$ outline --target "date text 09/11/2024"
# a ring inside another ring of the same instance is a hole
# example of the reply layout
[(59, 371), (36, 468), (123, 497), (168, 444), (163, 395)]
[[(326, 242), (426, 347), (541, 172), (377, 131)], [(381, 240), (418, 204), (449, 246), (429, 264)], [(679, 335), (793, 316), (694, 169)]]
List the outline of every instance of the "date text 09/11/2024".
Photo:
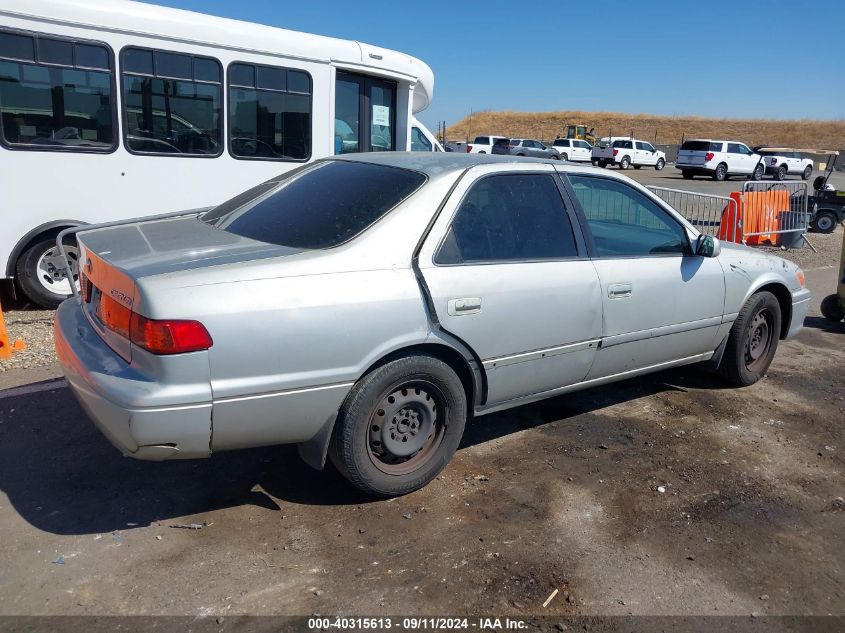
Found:
[(400, 620), (388, 617), (316, 617), (308, 619), (308, 629), (314, 631), (337, 629), (342, 630), (346, 629), (359, 630), (364, 629), (379, 630), (387, 630), (395, 628), (399, 630), (447, 630), (451, 629), (462, 630), (476, 629), (481, 630), (521, 630), (527, 628), (527, 623), (523, 620), (506, 618), (488, 617), (471, 618), (461, 617), (405, 617)]

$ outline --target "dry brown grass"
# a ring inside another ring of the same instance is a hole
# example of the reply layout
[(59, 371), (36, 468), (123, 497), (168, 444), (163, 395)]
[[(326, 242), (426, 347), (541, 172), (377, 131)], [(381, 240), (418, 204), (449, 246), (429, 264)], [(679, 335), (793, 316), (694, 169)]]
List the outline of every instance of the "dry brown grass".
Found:
[(473, 139), (476, 135), (497, 134), (518, 138), (554, 139), (558, 135), (564, 136), (566, 124), (584, 124), (595, 129), (597, 136), (627, 136), (633, 131), (634, 136), (657, 143), (679, 143), (682, 138), (708, 138), (739, 139), (751, 145), (780, 145), (805, 148), (836, 149), (845, 148), (845, 119), (829, 120), (718, 119), (693, 116), (662, 116), (658, 115), (570, 111), (538, 113), (480, 111), (467, 117), (447, 129), (446, 137), (451, 140)]

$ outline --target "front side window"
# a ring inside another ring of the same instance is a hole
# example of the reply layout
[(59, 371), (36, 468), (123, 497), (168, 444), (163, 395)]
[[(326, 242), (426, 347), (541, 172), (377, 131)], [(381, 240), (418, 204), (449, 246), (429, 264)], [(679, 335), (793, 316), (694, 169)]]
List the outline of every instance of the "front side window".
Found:
[(569, 176), (570, 183), (585, 215), (598, 257), (629, 257), (685, 254), (689, 248), (685, 230), (671, 215), (637, 189), (614, 179), (574, 175)]
[(310, 75), (302, 71), (240, 63), (230, 64), (228, 76), (230, 151), (234, 157), (249, 159), (276, 160), (307, 160), (311, 154), (311, 130), (312, 120), (311, 105), (312, 83)]
[(742, 153), (740, 147), (740, 145), (735, 143), (728, 143), (727, 146), (727, 152), (729, 153), (733, 153), (737, 154)]
[(208, 156), (218, 156), (222, 151), (222, 68), (217, 60), (185, 54), (138, 48), (125, 48), (121, 53), (123, 99), (124, 133), (127, 146), (131, 151), (150, 154)]
[(116, 146), (116, 123), (113, 64), (109, 49), (104, 44), (35, 34), (0, 31), (0, 128), (3, 144), (18, 149), (96, 151), (112, 151)]
[(416, 171), (367, 163), (333, 160), (304, 166), (297, 172), (281, 180), (269, 192), (260, 186), (206, 214), (202, 219), (217, 228), (258, 241), (301, 249), (322, 249), (335, 247), (356, 237), (420, 188), (427, 178)]
[(435, 263), (445, 265), (479, 262), (498, 262), (568, 258), (577, 256), (577, 249), (571, 223), (553, 176), (542, 174), (505, 174), (485, 177), (472, 186), (461, 203), (450, 228), (435, 258)]
[(411, 151), (420, 151), (429, 152), (433, 151), (433, 144), (429, 141), (418, 127), (412, 127), (411, 134)]

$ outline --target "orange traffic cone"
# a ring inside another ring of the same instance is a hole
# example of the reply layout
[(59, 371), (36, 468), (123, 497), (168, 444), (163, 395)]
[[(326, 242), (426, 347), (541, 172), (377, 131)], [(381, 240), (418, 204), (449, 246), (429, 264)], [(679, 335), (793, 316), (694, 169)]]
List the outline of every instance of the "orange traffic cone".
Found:
[(0, 360), (10, 358), (13, 351), (20, 351), (26, 348), (25, 342), (21, 340), (10, 341), (7, 329), (3, 317), (2, 310), (2, 306), (0, 306)]

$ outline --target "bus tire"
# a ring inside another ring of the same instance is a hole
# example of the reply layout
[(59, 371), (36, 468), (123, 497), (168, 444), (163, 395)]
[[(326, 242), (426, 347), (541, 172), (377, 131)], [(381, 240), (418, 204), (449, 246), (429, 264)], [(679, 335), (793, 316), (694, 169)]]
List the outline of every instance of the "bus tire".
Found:
[[(29, 245), (17, 260), (15, 269), (17, 284), (29, 300), (43, 308), (54, 309), (73, 293), (66, 276), (57, 264), (56, 259), (60, 256), (55, 239), (43, 238)], [(73, 263), (72, 272), (74, 283), (78, 283), (78, 257), (79, 253), (75, 240), (69, 238), (64, 241), (69, 260)]]

